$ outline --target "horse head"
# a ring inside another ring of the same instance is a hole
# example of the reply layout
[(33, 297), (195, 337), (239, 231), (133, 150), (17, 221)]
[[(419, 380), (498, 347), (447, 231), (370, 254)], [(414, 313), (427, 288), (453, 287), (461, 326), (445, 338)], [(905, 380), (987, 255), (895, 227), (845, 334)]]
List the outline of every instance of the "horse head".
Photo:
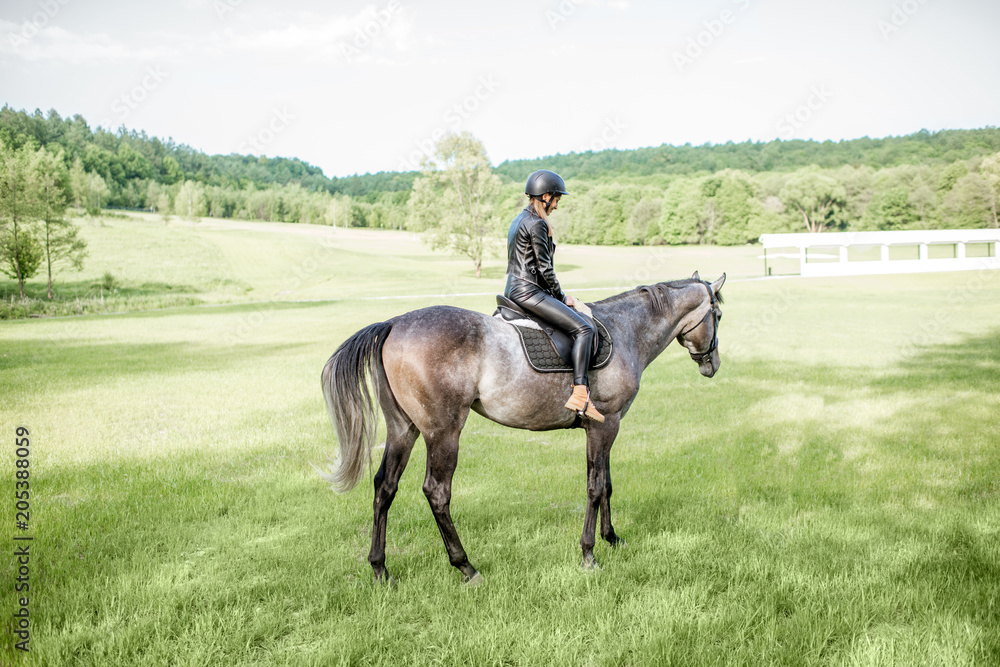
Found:
[[(720, 292), (726, 278), (725, 272), (714, 282), (710, 283), (701, 279), (696, 270), (692, 278), (704, 284), (708, 292), (705, 299), (692, 311), (686, 328), (677, 335), (677, 341), (687, 349), (691, 357), (699, 366), (699, 370), (703, 376), (711, 378), (718, 371), (721, 362), (718, 351), (718, 329), (722, 314), (720, 307), (723, 300)], [(699, 312), (703, 313), (697, 320)]]

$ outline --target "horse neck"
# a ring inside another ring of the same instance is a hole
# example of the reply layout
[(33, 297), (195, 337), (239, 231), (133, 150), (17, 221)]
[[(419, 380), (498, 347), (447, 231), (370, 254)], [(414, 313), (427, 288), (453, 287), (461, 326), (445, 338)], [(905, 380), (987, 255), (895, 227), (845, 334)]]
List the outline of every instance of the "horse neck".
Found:
[(643, 369), (661, 354), (682, 328), (681, 323), (706, 300), (704, 291), (697, 287), (698, 283), (693, 282), (683, 285), (659, 288), (663, 309), (655, 313), (651, 297), (644, 291), (638, 291), (606, 304), (595, 304), (595, 313), (609, 329), (614, 341), (628, 341), (628, 346), (635, 351), (636, 358)]

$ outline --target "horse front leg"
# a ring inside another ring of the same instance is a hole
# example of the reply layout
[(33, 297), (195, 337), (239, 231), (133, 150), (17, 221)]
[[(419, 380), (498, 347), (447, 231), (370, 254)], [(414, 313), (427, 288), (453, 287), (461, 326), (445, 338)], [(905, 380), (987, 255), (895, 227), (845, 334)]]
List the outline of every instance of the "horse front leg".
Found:
[(603, 493), (600, 504), (600, 514), (601, 536), (611, 547), (623, 547), (627, 546), (624, 540), (617, 535), (611, 522), (610, 499), (612, 495), (612, 482), (610, 472), (610, 444), (604, 458), (604, 486)]
[(610, 519), (610, 493), (609, 460), (610, 450), (619, 429), (620, 417), (616, 414), (606, 415), (604, 424), (591, 421), (587, 422), (587, 500), (583, 531), (581, 538), (582, 558), (581, 568), (592, 569), (598, 567), (593, 552), (596, 540), (596, 524), (599, 511), (602, 516), (602, 536), (606, 539), (610, 536), (617, 541)]

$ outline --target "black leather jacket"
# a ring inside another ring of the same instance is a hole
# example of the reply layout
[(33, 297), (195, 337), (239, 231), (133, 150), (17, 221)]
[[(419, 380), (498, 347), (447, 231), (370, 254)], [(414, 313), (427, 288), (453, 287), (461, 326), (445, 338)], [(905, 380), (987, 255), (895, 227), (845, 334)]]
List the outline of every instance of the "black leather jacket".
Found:
[(548, 226), (545, 220), (540, 217), (530, 203), (512, 222), (508, 234), (508, 279), (507, 292), (511, 287), (511, 276), (537, 285), (560, 301), (565, 301), (565, 296), (556, 277), (553, 264), (555, 244), (548, 232)]

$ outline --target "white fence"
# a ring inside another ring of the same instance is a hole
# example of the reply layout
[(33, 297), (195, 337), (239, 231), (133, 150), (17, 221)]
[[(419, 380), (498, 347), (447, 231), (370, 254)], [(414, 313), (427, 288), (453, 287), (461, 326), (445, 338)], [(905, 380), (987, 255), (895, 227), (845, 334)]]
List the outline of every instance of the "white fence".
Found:
[[(798, 258), (801, 276), (832, 276), (886, 274), (989, 269), (1000, 269), (1000, 229), (963, 229), (959, 230), (932, 230), (818, 233), (766, 234), (759, 237), (764, 249), (765, 274), (770, 275), (772, 268), (767, 259)], [(773, 252), (782, 249), (796, 252)]]

